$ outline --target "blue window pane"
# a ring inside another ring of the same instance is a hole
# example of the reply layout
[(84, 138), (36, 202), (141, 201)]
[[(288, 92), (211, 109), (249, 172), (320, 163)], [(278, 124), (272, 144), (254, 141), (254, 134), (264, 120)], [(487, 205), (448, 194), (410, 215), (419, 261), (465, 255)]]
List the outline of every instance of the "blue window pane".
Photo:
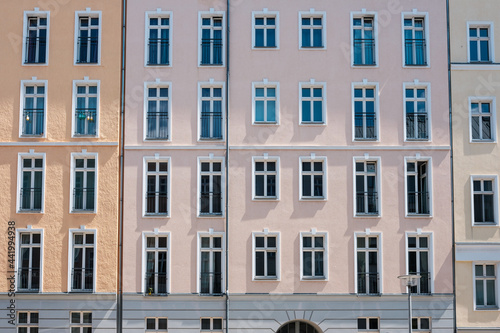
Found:
[(150, 25), (158, 25), (158, 18), (150, 18)]
[(310, 18), (302, 18), (302, 25), (310, 25)]
[(303, 47), (307, 47), (311, 46), (311, 42), (310, 29), (302, 29), (302, 45)]
[(361, 26), (361, 19), (359, 18), (354, 18), (353, 21), (353, 26)]
[(322, 47), (322, 30), (320, 29), (314, 29), (313, 31), (314, 45), (312, 46), (318, 47)]
[(276, 121), (275, 108), (275, 101), (268, 101), (267, 104), (267, 121), (273, 122)]
[(155, 88), (149, 88), (148, 91), (148, 96), (151, 97), (156, 97), (157, 91), (157, 89)]
[(478, 54), (477, 45), (477, 41), (470, 41), (470, 47), (469, 45), (470, 53), (470, 61), (478, 61)]
[(267, 18), (267, 24), (270, 25), (275, 25), (275, 18)]
[(202, 97), (210, 97), (211, 93), (210, 95), (210, 88), (202, 88)]
[(161, 18), (161, 25), (165, 26), (169, 25), (169, 18)]
[(414, 111), (414, 102), (410, 101), (407, 101), (406, 104), (406, 112), (409, 113), (413, 113)]
[(256, 88), (255, 93), (256, 97), (264, 97), (264, 88)]
[(425, 98), (425, 89), (417, 89), (417, 97), (420, 98)]
[(267, 34), (267, 46), (270, 47), (274, 47), (276, 46), (275, 35), (275, 29), (267, 29), (266, 36)]
[(267, 88), (267, 96), (270, 97), (275, 97), (276, 95), (276, 91), (275, 93), (276, 89), (274, 88)]
[(168, 88), (160, 88), (160, 97), (168, 97)]
[(363, 97), (363, 93), (362, 89), (354, 89), (354, 97)]
[(308, 101), (303, 101), (302, 104), (302, 120), (303, 122), (307, 122), (311, 121), (311, 103)]
[(255, 121), (264, 121), (264, 101), (256, 101), (255, 106)]
[(414, 96), (414, 90), (412, 89), (406, 89), (406, 94), (404, 95), (408, 98), (413, 98)]
[(475, 28), (470, 28), (469, 31), (469, 36), (472, 37), (477, 37), (477, 29)]
[(220, 88), (214, 88), (213, 91), (213, 96), (216, 97), (221, 97), (222, 95), (222, 89)]
[(256, 29), (255, 32), (255, 46), (258, 47), (263, 47), (264, 45), (264, 29)]
[(322, 97), (322, 88), (314, 88), (313, 91), (313, 96), (316, 97)]
[(302, 97), (308, 97), (312, 96), (309, 94), (311, 93), (310, 88), (302, 88)]
[(26, 86), (26, 94), (34, 94), (34, 86)]
[(412, 26), (412, 19), (404, 19), (404, 26)]
[(209, 18), (203, 18), (202, 21), (202, 25), (210, 25), (211, 23), (211, 19)]
[(77, 89), (77, 94), (85, 94), (86, 90), (86, 87), (84, 86), (78, 86)]
[(487, 41), (480, 41), (481, 61), (489, 61), (489, 42)]
[(96, 94), (97, 92), (97, 86), (89, 86), (89, 93), (92, 94)]
[(480, 37), (488, 37), (488, 29), (486, 28), (482, 28), (478, 29), (480, 30)]
[(255, 18), (255, 25), (264, 25), (264, 18)]
[(374, 96), (374, 89), (366, 89), (366, 97), (369, 98), (373, 98)]
[(314, 101), (314, 121), (321, 122), (322, 122), (322, 101)]
[(490, 111), (490, 104), (488, 103), (485, 103), (481, 104), (481, 112), (484, 113), (489, 113)]
[(313, 25), (317, 26), (321, 26), (322, 22), (322, 19), (320, 18), (313, 18)]

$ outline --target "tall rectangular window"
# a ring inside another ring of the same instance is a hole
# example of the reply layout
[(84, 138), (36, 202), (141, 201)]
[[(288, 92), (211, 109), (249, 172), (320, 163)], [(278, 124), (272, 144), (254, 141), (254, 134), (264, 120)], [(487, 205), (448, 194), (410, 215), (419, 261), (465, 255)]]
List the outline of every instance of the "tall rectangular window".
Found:
[(253, 35), (254, 41), (253, 48), (275, 48), (278, 46), (277, 41), (277, 30), (278, 26), (277, 19), (277, 14), (271, 14), (259, 13), (253, 15), (253, 29), (254, 27)]
[(482, 25), (468, 25), (469, 53), (469, 62), (491, 62), (491, 36), (490, 30), (491, 28), (489, 24)]
[(44, 136), (46, 112), (46, 83), (43, 81), (22, 81), (22, 103), (21, 122), (22, 126), (21, 131), (21, 136)]
[(92, 333), (92, 312), (71, 312), (70, 315), (70, 332), (73, 333)]
[(254, 234), (254, 279), (277, 279), (279, 275), (279, 268), (278, 263), (279, 251), (278, 236), (277, 234), (267, 235), (258, 233), (260, 234)]
[(210, 236), (200, 236), (199, 240), (200, 244), (200, 285), (200, 294), (209, 295), (218, 295), (222, 294), (223, 283), (222, 269), (223, 265), (222, 250), (222, 236)]
[(80, 211), (89, 211), (94, 212), (96, 207), (96, 171), (97, 167), (96, 163), (97, 155), (87, 156), (83, 156), (75, 155), (72, 162), (72, 175), (73, 187), (72, 210), (73, 212)]
[(253, 165), (254, 177), (253, 181), (254, 187), (254, 199), (277, 199), (278, 197), (277, 189), (278, 189), (278, 160), (269, 160), (257, 158), (254, 158), (254, 167)]
[(169, 319), (165, 318), (146, 317), (146, 332), (167, 332), (168, 326), (168, 320)]
[(145, 262), (146, 260), (145, 285), (145, 295), (164, 295), (168, 293), (168, 286), (167, 282), (168, 276), (168, 236), (152, 236), (146, 236)]
[(158, 16), (149, 14), (146, 19), (146, 29), (148, 38), (147, 41), (147, 65), (152, 66), (166, 66), (170, 65), (170, 34), (171, 28), (170, 15), (166, 14)]
[(20, 235), (19, 254), (18, 261), (18, 276), (17, 283), (18, 281), (17, 291), (20, 292), (24, 291), (31, 292), (36, 292), (40, 290), (41, 266), (41, 234), (38, 232), (21, 232)]
[(300, 48), (319, 48), (321, 49), (325, 47), (325, 18), (325, 13), (321, 12), (300, 12), (299, 14)]
[(169, 84), (161, 86), (147, 86), (146, 89), (147, 96), (146, 101), (146, 131), (145, 138), (148, 140), (169, 140), (169, 134), (170, 130), (169, 117), (170, 102), (169, 93)]
[(146, 161), (146, 172), (145, 215), (168, 215), (169, 201), (168, 195), (169, 183), (169, 159), (164, 159), (160, 161)]
[(302, 254), (301, 252), (302, 279), (325, 279), (326, 277), (327, 266), (326, 249), (326, 234), (319, 234), (301, 233), (301, 246)]
[(324, 101), (325, 97), (324, 94), (325, 84), (318, 85), (318, 84), (313, 85), (302, 83), (300, 83), (300, 102), (301, 124), (322, 124), (325, 122), (324, 117), (324, 110), (326, 107)]
[(405, 112), (406, 134), (406, 140), (429, 140), (429, 118), (428, 95), (427, 87), (422, 86), (417, 87), (405, 87)]
[(94, 289), (94, 263), (95, 237), (94, 233), (90, 233), (72, 232), (72, 263), (71, 286), (71, 291), (88, 292), (92, 292)]
[(405, 66), (427, 66), (427, 47), (425, 25), (425, 17), (418, 17), (404, 17), (403, 21), (404, 23), (404, 46)]
[(356, 236), (356, 264), (357, 286), (357, 294), (376, 294), (380, 293), (379, 273), (380, 271), (378, 255), (379, 257), (379, 238), (376, 236)]
[(322, 157), (315, 157), (314, 159), (301, 157), (300, 160), (300, 180), (301, 186), (300, 199), (322, 199), (326, 198), (326, 179), (325, 175), (326, 169), (326, 158)]
[(276, 124), (277, 122), (278, 99), (277, 92), (277, 85), (253, 84), (254, 114), (254, 124)]
[(217, 140), (221, 140), (223, 137), (223, 86), (202, 86), (200, 89), (200, 139)]
[(44, 157), (39, 155), (38, 156), (28, 155), (21, 155), (21, 186), (19, 192), (19, 211), (40, 212), (43, 210), (44, 184)]
[(203, 332), (207, 331), (212, 332), (222, 332), (223, 328), (223, 322), (222, 318), (200, 318), (201, 331)]
[(406, 180), (407, 202), (407, 215), (430, 215), (430, 201), (429, 162), (427, 161), (406, 161)]
[(495, 137), (495, 132), (496, 130), (494, 113), (495, 111), (493, 107), (494, 103), (494, 99), (490, 100), (480, 100), (473, 98), (470, 102), (470, 122), (471, 140), (474, 142), (489, 142), (494, 141)]
[(376, 111), (377, 104), (376, 87), (359, 87), (354, 87), (353, 95), (354, 101), (353, 100), (354, 110), (354, 140), (377, 140), (377, 109)]
[(495, 264), (474, 264), (475, 280), (475, 304), (477, 309), (486, 308), (496, 308), (498, 303), (497, 304), (496, 270), (497, 268)]
[(355, 161), (355, 176), (356, 210), (356, 215), (378, 215), (379, 209), (378, 187), (377, 162), (375, 161)]
[(38, 333), (39, 331), (39, 313), (37, 312), (33, 312), (19, 311), (17, 314), (18, 321), (17, 324), (17, 333)]
[(80, 81), (75, 83), (75, 93), (74, 100), (75, 98), (74, 123), (74, 136), (97, 136), (98, 112), (98, 84), (95, 82), (84, 83)]
[(430, 261), (431, 257), (430, 252), (430, 237), (426, 235), (409, 235), (407, 238), (407, 249), (408, 253), (407, 272), (411, 275), (420, 275), (419, 284), (411, 288), (412, 293), (425, 294), (431, 293), (431, 277), (432, 279)]
[(353, 61), (354, 65), (376, 65), (375, 54), (375, 47), (374, 16), (365, 16), (363, 17), (357, 17), (353, 18), (352, 24), (353, 34)]
[(201, 161), (200, 166), (200, 215), (222, 215), (222, 176), (223, 174), (221, 161)]
[(100, 17), (100, 13), (81, 12), (77, 12), (77, 28), (76, 62), (78, 64), (98, 64), (100, 60), (100, 26), (101, 22)]
[(24, 60), (24, 64), (46, 64), (47, 62), (48, 46), (49, 12), (25, 12), (25, 41), (23, 46)]
[(473, 225), (493, 224), (497, 224), (497, 185), (496, 178), (482, 178), (474, 177), (471, 179), (472, 183), (472, 188), (473, 200), (472, 204), (473, 212)]
[(203, 65), (223, 65), (223, 35), (224, 31), (223, 24), (223, 15), (202, 15), (201, 17), (201, 26), (200, 64)]

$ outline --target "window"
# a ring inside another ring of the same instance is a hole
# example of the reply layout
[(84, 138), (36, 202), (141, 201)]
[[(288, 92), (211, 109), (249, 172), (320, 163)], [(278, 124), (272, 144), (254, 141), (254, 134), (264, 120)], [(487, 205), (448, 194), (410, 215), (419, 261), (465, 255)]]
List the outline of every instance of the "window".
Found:
[(379, 238), (376, 236), (358, 235), (356, 238), (356, 257), (357, 291), (358, 294), (380, 294), (379, 279)]
[(431, 332), (431, 328), (430, 324), (431, 320), (430, 318), (423, 318), (419, 317), (419, 318), (412, 317), (412, 331), (415, 332), (424, 332), (429, 333)]
[(223, 200), (222, 191), (223, 186), (222, 181), (223, 172), (222, 171), (222, 161), (216, 161), (200, 160), (200, 195), (200, 215), (222, 215), (222, 204)]
[(278, 83), (269, 83), (266, 82), (262, 83), (253, 83), (253, 109), (254, 124), (277, 124), (278, 120), (279, 101), (278, 90)]
[(306, 322), (300, 321), (290, 321), (285, 324), (279, 328), (279, 330), (275, 333), (289, 333), (296, 332), (315, 333), (319, 333), (320, 331), (318, 330), (310, 324)]
[(146, 332), (167, 332), (168, 323), (168, 319), (166, 318), (162, 318), (146, 317)]
[(20, 292), (24, 291), (31, 292), (36, 292), (40, 290), (41, 278), (41, 233), (37, 232), (21, 232), (19, 236), (20, 241), (19, 245), (18, 264), (18, 275), (17, 284), (18, 282), (17, 291)]
[(168, 196), (169, 190), (169, 158), (163, 158), (160, 160), (149, 160), (145, 161), (146, 172), (145, 187), (145, 215), (168, 215), (169, 211), (169, 200)]
[(370, 331), (377, 332), (379, 331), (379, 318), (371, 318), (367, 317), (369, 318), (358, 318), (357, 321), (357, 325), (358, 331), (365, 332), (365, 331), (372, 332)]
[(200, 13), (200, 19), (201, 25), (200, 30), (200, 65), (214, 65), (218, 66), (223, 65), (224, 50), (223, 46), (224, 36), (224, 20), (222, 11), (217, 13), (211, 14)]
[(326, 178), (325, 174), (326, 170), (326, 157), (315, 157), (313, 158), (300, 157), (300, 186), (301, 190), (300, 195), (300, 199), (326, 199)]
[(97, 173), (96, 175), (97, 167), (97, 154), (87, 155), (89, 154), (72, 154), (72, 187), (73, 191), (72, 202), (72, 212), (96, 212), (96, 197)]
[(44, 186), (44, 177), (45, 179), (44, 170), (44, 154), (19, 154), (20, 164), (20, 176), (19, 195), (18, 212), (43, 212)]
[(327, 267), (326, 238), (326, 234), (301, 233), (301, 265), (302, 269), (301, 276), (304, 279), (320, 279), (322, 280), (327, 278)]
[(201, 327), (201, 331), (222, 332), (223, 325), (222, 322), (222, 318), (201, 318), (200, 321)]
[(314, 83), (314, 80), (311, 80), (311, 83), (300, 83), (300, 114), (301, 124), (324, 124), (325, 122), (324, 110), (326, 109), (324, 92), (326, 84)]
[(165, 83), (158, 86), (156, 85), (146, 84), (145, 92), (146, 96), (145, 111), (146, 115), (145, 128), (145, 140), (169, 140), (170, 127), (169, 118), (169, 113), (171, 102), (169, 96), (169, 91), (170, 83)]
[(404, 99), (405, 107), (406, 140), (429, 140), (429, 115), (428, 90), (426, 86), (410, 86), (405, 84), (404, 87), (405, 95)]
[(313, 9), (309, 12), (299, 12), (299, 44), (301, 49), (309, 48), (313, 48), (322, 49), (326, 47), (325, 32), (326, 32), (325, 23), (326, 12), (315, 12)]
[(405, 66), (428, 66), (427, 60), (426, 25), (426, 16), (415, 16), (413, 17), (404, 17), (403, 21), (404, 23), (404, 62)]
[(92, 312), (72, 312), (70, 313), (71, 321), (70, 325), (71, 333), (92, 333)]
[(406, 160), (406, 180), (407, 202), (407, 215), (430, 215), (431, 213), (430, 177), (429, 161), (416, 160)]
[(378, 136), (377, 103), (378, 105), (377, 96), (377, 91), (376, 87), (371, 87), (353, 86), (354, 127), (354, 140), (377, 140)]
[(495, 264), (474, 264), (475, 280), (475, 304), (477, 309), (486, 308), (497, 308), (498, 306), (497, 300), (496, 273), (497, 268)]
[(147, 61), (146, 65), (151, 66), (166, 66), (170, 65), (170, 61), (171, 17), (171, 12), (146, 12), (146, 31), (147, 35), (146, 56)]
[(495, 125), (496, 121), (495, 112), (495, 99), (479, 99), (470, 97), (470, 122), (471, 142), (491, 142), (495, 140), (496, 129)]
[(376, 61), (375, 50), (376, 46), (375, 42), (375, 21), (374, 16), (362, 16), (360, 17), (353, 17), (352, 22), (353, 64), (357, 66), (360, 65), (376, 65)]
[(200, 86), (200, 102), (199, 111), (200, 119), (199, 126), (200, 140), (223, 140), (223, 85), (219, 84), (214, 86), (210, 86), (204, 85)]
[(279, 163), (278, 159), (270, 159), (254, 157), (253, 160), (253, 185), (254, 191), (253, 195), (254, 199), (278, 199), (278, 187), (279, 182), (278, 173)]
[(367, 161), (355, 160), (355, 194), (356, 210), (355, 212), (357, 216), (368, 215), (379, 215), (378, 185), (378, 168), (377, 161)]
[(24, 64), (47, 64), (48, 56), (49, 18), (50, 12), (41, 12), (35, 11), (33, 12), (25, 12), (24, 21), (24, 37), (23, 54)]
[(199, 291), (201, 295), (221, 295), (223, 292), (223, 282), (222, 269), (223, 265), (222, 250), (222, 245), (223, 237), (218, 235), (217, 236), (203, 235), (200, 234), (199, 240), (200, 252), (200, 256), (199, 260), (200, 264), (200, 276)]
[(493, 61), (492, 53), (493, 49), (491, 44), (492, 38), (492, 24), (488, 23), (480, 24), (471, 24), (467, 23), (468, 29), (469, 53), (469, 62), (483, 62), (488, 63)]
[(95, 233), (71, 232), (72, 240), (72, 264), (71, 287), (71, 291), (75, 292), (92, 292), (94, 289), (94, 275), (95, 243)]
[(73, 134), (75, 137), (88, 136), (93, 137), (97, 135), (98, 120), (99, 82), (97, 81), (74, 81), (74, 121), (73, 128), (74, 126)]
[(168, 292), (168, 235), (162, 236), (146, 235), (145, 240), (146, 240), (145, 259), (146, 264), (145, 281), (145, 295), (166, 295)]
[(473, 210), (473, 225), (497, 224), (497, 182), (496, 177), (492, 178), (472, 177), (472, 186), (473, 200), (472, 204)]
[(78, 64), (100, 64), (100, 25), (101, 23), (100, 12), (92, 12), (88, 11), (86, 12), (76, 12), (76, 38), (77, 42), (76, 43), (75, 62)]
[(46, 101), (46, 91), (47, 81), (21, 81), (21, 93), (22, 97), (21, 116), (21, 126), (20, 130), (21, 136), (30, 136), (45, 137)]
[(265, 11), (263, 12), (253, 13), (253, 49), (262, 48), (270, 48), (275, 49), (279, 46), (278, 39), (278, 12), (269, 12)]
[(408, 235), (407, 240), (407, 272), (411, 275), (420, 275), (421, 277), (417, 286), (411, 287), (412, 293), (425, 294), (431, 294), (431, 266), (430, 262), (431, 258), (430, 251), (430, 237), (427, 235)]
[(21, 311), (17, 314), (18, 316), (17, 333), (38, 333), (39, 331), (39, 326), (38, 328), (39, 320), (39, 313), (37, 312), (21, 312)]
[(275, 233), (271, 234), (253, 233), (254, 249), (254, 279), (279, 279), (279, 235)]

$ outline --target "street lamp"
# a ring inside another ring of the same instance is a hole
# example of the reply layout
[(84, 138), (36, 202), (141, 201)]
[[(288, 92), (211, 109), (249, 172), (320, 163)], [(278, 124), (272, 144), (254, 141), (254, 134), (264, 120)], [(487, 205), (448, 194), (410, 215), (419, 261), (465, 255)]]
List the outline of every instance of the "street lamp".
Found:
[(418, 285), (418, 283), (421, 277), (420, 275), (400, 275), (402, 276), (398, 276), (398, 277), (401, 281), (403, 285), (407, 287), (408, 295), (408, 307), (409, 333), (412, 333), (412, 313), (411, 292), (411, 288)]

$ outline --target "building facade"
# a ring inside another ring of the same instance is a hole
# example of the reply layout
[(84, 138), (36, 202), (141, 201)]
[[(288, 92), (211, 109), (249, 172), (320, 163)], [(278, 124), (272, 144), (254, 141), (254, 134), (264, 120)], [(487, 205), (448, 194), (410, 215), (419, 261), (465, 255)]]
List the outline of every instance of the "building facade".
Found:
[(468, 1), (452, 0), (450, 4), (450, 24), (451, 80), (453, 123), (454, 207), (456, 247), (456, 294), (457, 328), (459, 332), (496, 332), (500, 331), (499, 296), (498, 280), (500, 264), (500, 241), (498, 213), (498, 176), (500, 168), (498, 140), (497, 136), (498, 120), (496, 116), (496, 98), (500, 96), (498, 84), (500, 77), (500, 67), (497, 59), (499, 52), (498, 38), (495, 38), (495, 27), (500, 25), (499, 17), (494, 13), (500, 9), (499, 2), (485, 0), (472, 3)]
[(114, 332), (116, 327), (119, 166), (120, 93), (121, 17), (121, 1), (30, 1), (3, 1), (0, 5), (3, 49), (0, 56), (1, 80), (0, 108), (3, 119), (0, 125), (0, 174), (2, 193), (0, 204), (0, 217), (4, 231), (1, 236), (0, 300), (2, 304), (0, 331), (5, 332)]

